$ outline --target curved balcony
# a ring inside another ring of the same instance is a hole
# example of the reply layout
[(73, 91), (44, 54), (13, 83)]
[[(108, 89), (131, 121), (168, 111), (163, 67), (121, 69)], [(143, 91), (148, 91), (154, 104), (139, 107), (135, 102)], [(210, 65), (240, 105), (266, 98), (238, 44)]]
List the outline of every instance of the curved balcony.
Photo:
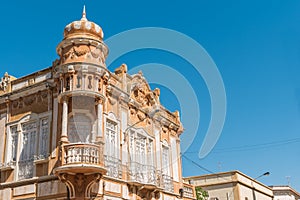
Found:
[(66, 144), (62, 146), (62, 159), (61, 166), (55, 169), (56, 174), (57, 173), (95, 173), (106, 174), (106, 171), (104, 163), (103, 148), (104, 144), (103, 143), (97, 144), (77, 143), (73, 143), (71, 144)]

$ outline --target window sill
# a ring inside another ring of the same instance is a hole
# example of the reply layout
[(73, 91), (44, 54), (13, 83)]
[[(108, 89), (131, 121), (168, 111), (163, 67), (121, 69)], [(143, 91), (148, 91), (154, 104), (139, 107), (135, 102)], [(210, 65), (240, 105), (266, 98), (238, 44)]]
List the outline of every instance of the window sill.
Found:
[(36, 164), (44, 164), (49, 162), (49, 158), (45, 158), (43, 159), (36, 160), (35, 159), (34, 164), (38, 165)]
[(14, 170), (15, 168), (15, 166), (13, 165), (9, 165), (11, 166), (2, 166), (0, 167), (0, 171), (5, 171)]

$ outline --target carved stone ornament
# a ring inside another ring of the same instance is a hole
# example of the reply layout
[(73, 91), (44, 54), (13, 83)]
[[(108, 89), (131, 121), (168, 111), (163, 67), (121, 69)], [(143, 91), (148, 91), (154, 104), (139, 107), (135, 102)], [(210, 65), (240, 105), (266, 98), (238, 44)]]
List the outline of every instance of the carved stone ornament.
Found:
[(79, 173), (80, 174), (76, 174), (75, 178), (75, 182), (78, 194), (80, 197), (83, 193), (85, 188), (85, 176), (83, 174)]
[(144, 78), (141, 74), (136, 74), (132, 80), (131, 87), (131, 93), (130, 97), (140, 104), (142, 108), (152, 107), (154, 105), (159, 104), (159, 102), (157, 96), (159, 95), (159, 91), (158, 90), (152, 91), (151, 90), (148, 84)]
[(132, 107), (130, 107), (130, 113), (131, 115), (135, 115), (137, 111), (136, 108)]
[(15, 102), (14, 100), (12, 104), (13, 108), (17, 108), (19, 104), (18, 100), (15, 100)]
[(36, 100), (36, 96), (35, 95), (31, 95), (29, 96), (24, 99), (24, 104), (27, 106), (29, 106), (33, 104)]
[(91, 50), (91, 54), (94, 58), (98, 58), (100, 56), (101, 52), (102, 51), (98, 48), (93, 49), (95, 50)]
[(115, 100), (112, 96), (108, 96), (108, 98), (107, 98), (110, 104), (113, 105), (117, 102), (116, 99)]
[(19, 101), (18, 108), (23, 108), (23, 98), (21, 97), (20, 96)]
[(167, 133), (169, 131), (167, 127), (163, 126), (162, 128), (162, 132), (165, 133)]
[(79, 45), (81, 46), (76, 47), (78, 46), (73, 46), (74, 51), (75, 55), (79, 57), (80, 56), (82, 56), (88, 53), (89, 51), (90, 53), (90, 48), (86, 45)]
[(115, 69), (114, 73), (115, 71), (115, 74), (119, 75), (117, 74), (122, 74), (127, 73), (127, 65), (126, 64), (122, 64), (122, 65)]
[(16, 78), (10, 75), (6, 72), (2, 78), (0, 80), (0, 95), (1, 93), (10, 92), (9, 89), (10, 91), (9, 87), (10, 88), (9, 86), (11, 81), (15, 80)]
[(102, 78), (104, 82), (104, 84), (107, 84), (109, 80), (109, 76), (110, 77), (108, 72), (105, 72), (102, 77)]

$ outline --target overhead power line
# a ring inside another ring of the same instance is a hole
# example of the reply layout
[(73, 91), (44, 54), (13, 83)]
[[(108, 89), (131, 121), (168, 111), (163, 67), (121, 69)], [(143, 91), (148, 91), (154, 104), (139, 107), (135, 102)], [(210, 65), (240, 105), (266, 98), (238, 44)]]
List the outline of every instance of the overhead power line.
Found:
[(201, 169), (209, 173), (215, 174), (213, 173), (216, 173), (202, 166), (196, 162), (189, 158), (183, 154), (180, 155), (185, 158), (185, 159), (189, 161)]
[[(290, 139), (286, 140), (276, 141), (264, 143), (259, 144), (247, 145), (232, 147), (223, 148), (215, 149), (211, 152), (216, 153), (232, 152), (239, 151), (246, 151), (251, 150), (264, 149), (276, 146), (282, 146), (294, 143), (298, 143), (300, 142), (300, 138), (293, 138), (295, 139)], [(184, 153), (200, 153), (197, 151), (188, 151)]]

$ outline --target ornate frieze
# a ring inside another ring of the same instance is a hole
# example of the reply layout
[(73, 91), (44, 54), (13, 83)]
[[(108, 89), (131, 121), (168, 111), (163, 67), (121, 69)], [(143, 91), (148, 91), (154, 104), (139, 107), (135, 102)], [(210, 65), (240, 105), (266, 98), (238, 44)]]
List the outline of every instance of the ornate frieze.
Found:
[(18, 108), (22, 108), (27, 106), (31, 106), (36, 103), (42, 104), (40, 103), (47, 102), (48, 100), (48, 91), (46, 90), (44, 91), (40, 91), (35, 94), (29, 95), (30, 96), (20, 97), (19, 99), (12, 101), (12, 107), (16, 109)]

